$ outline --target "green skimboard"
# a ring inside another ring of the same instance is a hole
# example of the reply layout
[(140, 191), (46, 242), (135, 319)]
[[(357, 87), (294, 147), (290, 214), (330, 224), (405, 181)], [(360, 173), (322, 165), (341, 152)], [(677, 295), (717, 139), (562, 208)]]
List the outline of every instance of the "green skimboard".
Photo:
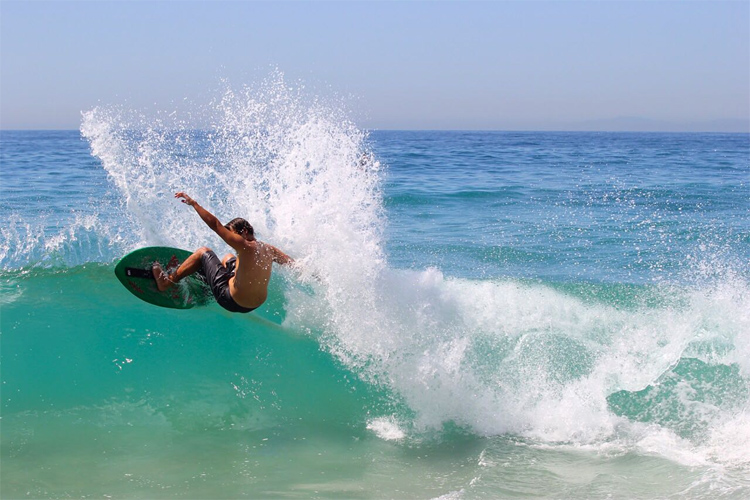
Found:
[(132, 252), (123, 257), (117, 264), (115, 268), (115, 274), (118, 279), (133, 295), (146, 302), (163, 307), (181, 309), (185, 309), (208, 304), (212, 299), (211, 291), (197, 273), (182, 280), (175, 285), (164, 291), (158, 291), (151, 269), (154, 262), (158, 261), (164, 270), (170, 272), (191, 255), (189, 251), (167, 247), (146, 247)]

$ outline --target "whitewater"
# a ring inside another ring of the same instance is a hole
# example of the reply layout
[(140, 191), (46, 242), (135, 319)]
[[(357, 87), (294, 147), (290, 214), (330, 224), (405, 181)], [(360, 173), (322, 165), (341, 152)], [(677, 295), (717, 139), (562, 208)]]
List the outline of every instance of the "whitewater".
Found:
[[(750, 140), (747, 134), (609, 134), (595, 133), (363, 131), (354, 124), (340, 98), (323, 98), (277, 74), (256, 85), (224, 86), (209, 102), (172, 110), (135, 110), (119, 105), (102, 105), (83, 112), (80, 132), (2, 132), (2, 188), (0, 243), (0, 307), (2, 378), (2, 497), (228, 498), (247, 497), (392, 498), (743, 498), (750, 495)], [(225, 222), (238, 215), (250, 220), (260, 238), (277, 246), (301, 263), (295, 270), (276, 269), (267, 303), (251, 316), (231, 315), (215, 305), (183, 311), (160, 309), (138, 301), (117, 283), (112, 270), (119, 257), (141, 246), (164, 245), (192, 250), (205, 244), (224, 254), (223, 244), (194, 213), (172, 198), (175, 191), (185, 191)]]

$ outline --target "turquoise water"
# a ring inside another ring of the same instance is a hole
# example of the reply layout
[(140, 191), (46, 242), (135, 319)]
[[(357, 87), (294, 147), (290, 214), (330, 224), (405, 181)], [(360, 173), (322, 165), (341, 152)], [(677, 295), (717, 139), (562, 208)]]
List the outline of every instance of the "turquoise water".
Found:
[[(2, 179), (0, 246), (0, 352), (2, 383), (1, 490), (2, 498), (94, 497), (137, 498), (516, 498), (746, 498), (750, 488), (750, 137), (740, 134), (654, 134), (360, 131), (337, 106), (304, 95), (304, 90), (275, 82), (229, 91), (189, 114), (164, 112), (151, 116), (118, 107), (100, 107), (84, 113), (80, 132), (0, 132)], [(136, 300), (113, 277), (114, 262), (131, 249), (148, 245), (226, 249), (192, 212), (170, 196), (184, 189), (223, 220), (244, 215), (261, 236), (300, 260), (301, 268), (274, 273), (269, 301), (253, 315), (231, 315), (215, 305), (187, 310), (160, 309)]]

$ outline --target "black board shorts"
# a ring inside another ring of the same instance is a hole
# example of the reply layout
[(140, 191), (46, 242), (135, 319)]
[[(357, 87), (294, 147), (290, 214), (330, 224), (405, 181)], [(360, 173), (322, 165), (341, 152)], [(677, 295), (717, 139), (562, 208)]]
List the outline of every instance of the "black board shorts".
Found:
[(230, 258), (226, 263), (226, 267), (222, 264), (220, 260), (213, 251), (207, 251), (202, 255), (201, 260), (202, 265), (199, 272), (204, 278), (206, 282), (209, 286), (218, 304), (230, 312), (247, 313), (252, 311), (256, 308), (246, 308), (237, 304), (231, 296), (229, 286), (229, 279), (235, 275), (236, 257)]

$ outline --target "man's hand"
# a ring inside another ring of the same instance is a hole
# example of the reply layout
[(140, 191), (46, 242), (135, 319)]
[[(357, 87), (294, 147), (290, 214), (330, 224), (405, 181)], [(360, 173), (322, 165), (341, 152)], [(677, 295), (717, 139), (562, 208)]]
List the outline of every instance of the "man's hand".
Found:
[(205, 209), (194, 200), (190, 196), (183, 192), (177, 192), (174, 196), (186, 204), (193, 207), (196, 212), (208, 227), (215, 232), (229, 245), (237, 251), (245, 245), (246, 241), (243, 237), (229, 230), (222, 225), (218, 218)]
[(181, 198), (181, 201), (186, 204), (190, 206), (194, 206), (196, 203), (190, 196), (183, 192), (178, 192), (176, 193), (175, 194), (175, 198)]

